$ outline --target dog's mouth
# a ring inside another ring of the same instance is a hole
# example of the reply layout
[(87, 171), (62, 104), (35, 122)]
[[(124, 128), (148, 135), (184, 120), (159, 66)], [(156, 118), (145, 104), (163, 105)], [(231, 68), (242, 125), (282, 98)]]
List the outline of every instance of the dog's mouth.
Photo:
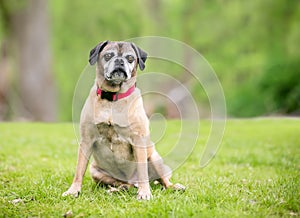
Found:
[(115, 85), (117, 85), (125, 81), (127, 77), (126, 71), (122, 68), (115, 68), (111, 73), (106, 76), (105, 75), (106, 80), (110, 82)]

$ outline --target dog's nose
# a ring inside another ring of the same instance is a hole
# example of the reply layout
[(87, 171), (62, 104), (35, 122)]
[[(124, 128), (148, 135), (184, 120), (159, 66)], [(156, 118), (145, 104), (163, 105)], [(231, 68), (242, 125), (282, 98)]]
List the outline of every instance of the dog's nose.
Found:
[(124, 60), (119, 58), (115, 60), (115, 66), (123, 67), (124, 65)]

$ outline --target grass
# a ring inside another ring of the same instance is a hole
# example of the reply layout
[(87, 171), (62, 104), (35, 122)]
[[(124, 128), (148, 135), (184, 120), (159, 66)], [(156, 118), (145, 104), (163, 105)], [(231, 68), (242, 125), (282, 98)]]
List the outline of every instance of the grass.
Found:
[[(106, 187), (97, 187), (90, 178), (89, 173), (86, 174), (81, 195), (76, 199), (70, 197), (64, 198), (60, 196), (71, 184), (76, 162), (77, 143), (74, 134), (72, 124), (14, 123), (0, 123), (0, 217), (60, 217), (64, 215), (74, 217), (201, 217), (300, 217), (300, 119), (269, 119), (235, 120), (228, 120), (221, 148), (216, 157), (208, 166), (203, 169), (199, 168), (200, 146), (196, 146), (194, 152), (182, 166), (173, 173), (173, 181), (179, 182), (187, 186), (186, 192), (180, 193), (164, 190), (158, 185), (151, 184), (153, 200), (145, 202), (136, 200), (136, 189), (132, 188), (128, 191), (111, 195), (107, 193)], [(204, 145), (209, 129), (209, 121), (201, 122), (202, 132), (196, 145)], [(166, 136), (171, 135), (164, 143), (172, 143), (178, 121), (169, 121)], [(163, 147), (163, 143), (158, 143), (159, 150)]]

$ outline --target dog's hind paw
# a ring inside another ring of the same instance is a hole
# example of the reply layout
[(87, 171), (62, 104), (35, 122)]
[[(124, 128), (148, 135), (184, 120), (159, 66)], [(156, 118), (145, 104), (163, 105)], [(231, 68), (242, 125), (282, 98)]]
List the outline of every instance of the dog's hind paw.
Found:
[(186, 189), (186, 187), (178, 183), (174, 184), (171, 186), (170, 187), (172, 190), (177, 191), (185, 191)]
[(112, 186), (109, 186), (109, 190), (108, 188), (107, 193), (111, 194), (114, 193), (118, 192), (121, 190), (117, 188)]

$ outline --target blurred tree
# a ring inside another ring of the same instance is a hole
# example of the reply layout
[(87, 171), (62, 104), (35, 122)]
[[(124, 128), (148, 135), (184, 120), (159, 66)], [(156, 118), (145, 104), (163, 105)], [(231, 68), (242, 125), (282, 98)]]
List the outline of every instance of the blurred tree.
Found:
[[(299, 21), (300, 13), (300, 2), (296, 0), (290, 0), (288, 4), (284, 1), (277, 1), (273, 10), (267, 11), (263, 17), (263, 21), (270, 24), (268, 30), (267, 30), (272, 37), (269, 41), (267, 52), (269, 50), (265, 68), (259, 84), (260, 90), (265, 93), (266, 97), (265, 102), (266, 111), (269, 113), (290, 114), (300, 114), (300, 64), (299, 49), (298, 54), (295, 52), (293, 47), (297, 44), (288, 40), (293, 33), (296, 33), (298, 38), (298, 43), (300, 39)], [(295, 20), (298, 20), (298, 26), (295, 26)]]
[[(17, 66), (15, 70), (18, 72), (15, 84), (16, 88), (20, 95), (19, 99), (12, 100), (7, 98), (17, 95), (11, 95), (8, 93), (16, 90), (6, 88), (2, 93), (2, 104), (9, 102), (17, 101), (14, 106), (17, 111), (9, 112), (16, 116), (27, 120), (50, 121), (56, 120), (56, 104), (55, 91), (51, 67), (50, 37), (47, 6), (47, 0), (24, 0), (18, 1), (0, 0), (1, 19), (3, 23), (4, 34), (2, 42), (2, 55), (1, 59), (2, 65), (7, 66), (7, 57), (11, 57), (13, 61)], [(8, 75), (7, 67), (1, 67), (1, 75)], [(11, 85), (8, 76), (3, 76), (4, 83)], [(5, 49), (8, 42), (10, 49)]]
[(288, 114), (300, 114), (300, 77), (299, 79), (300, 71), (300, 64), (299, 60), (293, 60), (284, 58), (277, 61), (277, 63), (267, 68), (261, 79), (260, 84), (260, 89), (264, 92), (266, 97), (265, 102), (267, 112), (271, 113)]
[(299, 77), (300, 73), (300, 52), (295, 49), (300, 39), (299, 19), (300, 17), (300, 2), (296, 0), (291, 0), (287, 2), (283, 0), (272, 1), (271, 0), (257, 2), (251, 6), (252, 10), (256, 11), (255, 15), (248, 14), (247, 23), (247, 27), (242, 29), (245, 35), (242, 43), (238, 43), (238, 47), (244, 47), (245, 49), (241, 56), (249, 57), (247, 60), (240, 59), (241, 61), (240, 66), (246, 65), (247, 62), (252, 64), (246, 69), (240, 68), (241, 72), (235, 71), (235, 77), (239, 78), (240, 85), (235, 88), (233, 94), (229, 100), (229, 112), (235, 116), (253, 116), (271, 114), (277, 114), (281, 115), (286, 114), (299, 114), (300, 110), (300, 81)]
[(9, 81), (9, 77), (8, 73), (9, 71), (8, 67), (7, 48), (7, 43), (4, 41), (3, 41), (0, 46), (1, 46), (0, 49), (0, 120), (4, 120), (7, 116), (8, 117), (9, 110), (8, 103), (8, 88), (9, 90), (8, 84), (10, 83)]

